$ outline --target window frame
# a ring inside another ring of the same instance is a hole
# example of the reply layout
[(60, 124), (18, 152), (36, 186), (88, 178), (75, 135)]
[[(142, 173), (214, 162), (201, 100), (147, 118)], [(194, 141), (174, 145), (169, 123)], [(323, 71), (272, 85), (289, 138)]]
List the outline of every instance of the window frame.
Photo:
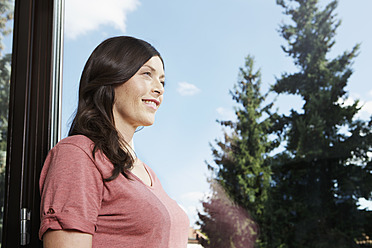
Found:
[(30, 231), (30, 242), (25, 247), (42, 247), (42, 243), (38, 238), (38, 231), (40, 223), (40, 212), (39, 175), (46, 156), (49, 150), (59, 139), (60, 121), (61, 86), (63, 39), (63, 10), (64, 0), (31, 0), (27, 1), (15, 0), (13, 38), (8, 127), (6, 172), (4, 210), (2, 247), (20, 247), (20, 214), (22, 207), (31, 210)]

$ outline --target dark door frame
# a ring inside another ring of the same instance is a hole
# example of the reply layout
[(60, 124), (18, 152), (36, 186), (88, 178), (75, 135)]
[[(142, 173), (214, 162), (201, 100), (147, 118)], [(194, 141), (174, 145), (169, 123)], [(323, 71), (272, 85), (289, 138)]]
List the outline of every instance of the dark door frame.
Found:
[[(38, 239), (40, 197), (38, 187), (39, 174), (44, 160), (51, 145), (52, 111), (52, 102), (53, 64), (52, 60), (53, 54), (53, 10), (55, 0), (16, 0), (15, 2), (11, 77), (9, 110), (7, 160), (6, 181), (2, 248), (27, 247), (43, 247)], [(30, 244), (25, 246), (20, 246), (20, 208), (26, 208), (31, 210), (30, 232)]]

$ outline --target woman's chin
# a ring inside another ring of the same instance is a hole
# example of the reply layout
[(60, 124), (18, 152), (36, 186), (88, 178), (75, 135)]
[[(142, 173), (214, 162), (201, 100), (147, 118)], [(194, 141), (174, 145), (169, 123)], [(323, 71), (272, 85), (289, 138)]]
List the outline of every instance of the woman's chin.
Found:
[(141, 126), (150, 126), (154, 124), (155, 120), (156, 119), (151, 119), (153, 120), (148, 120), (143, 122)]

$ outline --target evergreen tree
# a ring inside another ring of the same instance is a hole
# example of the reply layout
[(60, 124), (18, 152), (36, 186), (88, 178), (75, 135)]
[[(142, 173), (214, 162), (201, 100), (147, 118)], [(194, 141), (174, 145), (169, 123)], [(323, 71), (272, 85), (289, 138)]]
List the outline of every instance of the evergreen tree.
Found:
[[(234, 86), (234, 90), (230, 92), (233, 99), (238, 105), (235, 109), (236, 121), (218, 121), (223, 126), (229, 128), (229, 132), (225, 132), (223, 141), (216, 140), (217, 147), (212, 147), (214, 161), (217, 166), (208, 165), (210, 169), (214, 172), (216, 182), (219, 183), (231, 199), (233, 203), (247, 211), (254, 221), (260, 225), (268, 195), (268, 189), (270, 185), (271, 169), (264, 162), (264, 156), (267, 155), (273, 145), (268, 139), (268, 130), (270, 127), (270, 121), (269, 112), (271, 104), (262, 107), (266, 96), (260, 93), (261, 78), (260, 71), (254, 71), (254, 62), (252, 57), (248, 56), (245, 61), (245, 67), (240, 69), (240, 75), (239, 82)], [(208, 213), (219, 208), (222, 212), (223, 207), (216, 207), (221, 203), (213, 197), (210, 201), (204, 203), (204, 211), (208, 215), (201, 217), (201, 229), (209, 238), (211, 243), (214, 242), (216, 247), (247, 247), (230, 244), (230, 246), (217, 246), (213, 238), (217, 238), (215, 228), (219, 226), (223, 229), (219, 232), (226, 232), (227, 229), (222, 227), (219, 223), (230, 223), (226, 218), (230, 218), (230, 214), (218, 215), (225, 217), (219, 219)], [(216, 227), (208, 227), (208, 225), (216, 225)], [(253, 231), (251, 235), (258, 236)], [(256, 230), (253, 226), (251, 230)], [(209, 217), (211, 221), (206, 220)]]
[(276, 130), (286, 142), (286, 150), (271, 159), (273, 174), (273, 184), (270, 202), (269, 229), (264, 231), (269, 232), (268, 247), (338, 247), (362, 247), (357, 244), (365, 235), (372, 236), (371, 220), (371, 212), (358, 208), (358, 198), (363, 197), (371, 200), (372, 182), (372, 162), (368, 153), (372, 151), (372, 118), (369, 122), (355, 119), (360, 108), (357, 100), (353, 105), (346, 105), (347, 93), (345, 88), (352, 71), (351, 65), (359, 50), (359, 45), (335, 58), (329, 59), (327, 55), (334, 44), (336, 31), (341, 22), (335, 18), (334, 12), (337, 6), (337, 1), (332, 1), (321, 10), (317, 0), (276, 0), (284, 9), (284, 13), (290, 16), (294, 23), (281, 25), (280, 32), (287, 43), (282, 50), (293, 59), (299, 70), (293, 74), (284, 73), (272, 88), (279, 94), (291, 94), (300, 96), (305, 102), (300, 111), (292, 110), (290, 114), (281, 116), (275, 123)]

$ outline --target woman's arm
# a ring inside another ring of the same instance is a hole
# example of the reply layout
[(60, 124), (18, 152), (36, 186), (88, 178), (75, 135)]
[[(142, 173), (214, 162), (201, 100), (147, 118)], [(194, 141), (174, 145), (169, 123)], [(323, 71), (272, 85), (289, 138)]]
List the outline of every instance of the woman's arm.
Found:
[(92, 235), (90, 234), (69, 230), (48, 230), (43, 236), (43, 247), (46, 248), (72, 248), (70, 247), (79, 248), (92, 248)]

